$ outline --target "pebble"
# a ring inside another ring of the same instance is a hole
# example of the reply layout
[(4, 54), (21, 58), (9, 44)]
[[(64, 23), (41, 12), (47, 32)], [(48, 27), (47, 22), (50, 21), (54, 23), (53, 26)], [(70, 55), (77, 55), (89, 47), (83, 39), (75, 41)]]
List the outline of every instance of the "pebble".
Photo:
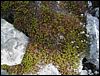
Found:
[(98, 74), (100, 73), (97, 71), (94, 72), (96, 76)]

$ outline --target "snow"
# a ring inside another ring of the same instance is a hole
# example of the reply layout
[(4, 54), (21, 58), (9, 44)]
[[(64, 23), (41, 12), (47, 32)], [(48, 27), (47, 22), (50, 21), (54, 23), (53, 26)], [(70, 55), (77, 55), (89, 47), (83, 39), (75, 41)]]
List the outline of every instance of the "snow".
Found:
[(6, 20), (2, 19), (1, 20), (1, 65), (6, 64), (10, 66), (20, 64), (25, 53), (25, 51), (28, 41), (28, 37), (27, 37), (21, 32), (20, 32), (14, 28), (12, 24), (8, 23)]

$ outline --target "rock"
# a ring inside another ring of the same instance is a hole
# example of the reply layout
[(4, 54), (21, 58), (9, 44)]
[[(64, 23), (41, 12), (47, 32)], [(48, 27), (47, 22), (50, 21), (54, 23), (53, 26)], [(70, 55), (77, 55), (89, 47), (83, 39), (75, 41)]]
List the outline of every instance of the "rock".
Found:
[(97, 71), (95, 71), (94, 74), (97, 75), (100, 73)]
[(7, 71), (2, 69), (1, 70), (1, 75), (8, 75)]
[(10, 66), (18, 64), (20, 64), (22, 60), (25, 53), (25, 51), (28, 41), (28, 37), (25, 36), (27, 35), (25, 35), (21, 32), (15, 29), (12, 24), (8, 23), (6, 20), (2, 19), (1, 20), (1, 65), (5, 64)]
[(99, 8), (97, 8), (99, 7), (95, 8), (96, 14), (95, 12), (95, 16), (99, 18)]
[(87, 14), (87, 26), (86, 24), (87, 33), (89, 34), (90, 40), (90, 44), (91, 42), (90, 47), (90, 51), (88, 56), (87, 57), (87, 58), (89, 61), (90, 62), (94, 64), (94, 66), (95, 64), (98, 70), (99, 68), (99, 32), (98, 28), (99, 26), (99, 22), (98, 18), (94, 17), (90, 14)]
[(44, 66), (44, 68), (39, 70), (39, 72), (37, 72), (37, 75), (61, 75), (56, 67), (52, 64), (47, 64), (49, 65)]
[[(88, 9), (89, 7), (88, 13), (85, 14), (87, 18), (86, 20), (87, 22), (86, 26), (87, 32), (86, 36), (90, 38), (90, 47), (88, 48), (90, 48), (89, 52), (86, 57), (87, 58), (84, 58), (82, 63), (84, 64), (82, 65), (83, 67), (82, 71), (81, 69), (80, 72), (81, 70), (80, 75), (95, 75), (99, 74), (98, 69), (99, 71), (99, 21), (97, 17), (99, 17), (99, 13), (98, 15), (99, 9), (97, 8), (93, 8), (92, 3), (93, 2), (88, 1)], [(93, 15), (94, 14), (96, 15)]]
[(82, 72), (82, 68), (83, 68), (82, 62), (83, 58), (80, 58), (79, 66), (77, 70), (79, 70), (76, 72), (81, 73)]
[(86, 70), (82, 70), (80, 74), (81, 75), (88, 75), (88, 72)]
[(88, 70), (88, 74), (90, 75), (94, 75), (93, 74), (91, 70)]
[(88, 1), (88, 7), (91, 7), (92, 6), (92, 2), (90, 1)]

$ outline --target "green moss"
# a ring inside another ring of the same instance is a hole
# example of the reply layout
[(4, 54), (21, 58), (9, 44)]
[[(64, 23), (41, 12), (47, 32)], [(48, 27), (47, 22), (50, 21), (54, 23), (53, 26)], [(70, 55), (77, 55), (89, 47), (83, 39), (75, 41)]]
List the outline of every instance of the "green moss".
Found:
[[(49, 2), (43, 2), (38, 11), (34, 8), (34, 4), (32, 9), (29, 5), (28, 6), (29, 2), (25, 2), (21, 1), (21, 3), (18, 1), (19, 2), (15, 2), (15, 9), (16, 11), (14, 15), (14, 26), (19, 30), (23, 32), (29, 37), (30, 37), (30, 42), (28, 46), (27, 50), (22, 61), (21, 66), (16, 66), (16, 69), (13, 67), (9, 69), (8, 69), (11, 73), (11, 70), (13, 70), (13, 74), (20, 74), (30, 72), (37, 73), (35, 72), (39, 70), (38, 69), (37, 65), (42, 63), (45, 64), (53, 63), (56, 67), (58, 64), (59, 68), (58, 67), (59, 71), (64, 75), (70, 75), (77, 74), (72, 70), (77, 68), (79, 61), (79, 56), (77, 56), (85, 53), (88, 46), (86, 45), (89, 45), (85, 42), (81, 42), (81, 40), (85, 40), (88, 41), (86, 36), (84, 35), (86, 34), (79, 34), (80, 32), (85, 31), (87, 30), (85, 29), (81, 26), (80, 25), (81, 20), (79, 15), (76, 14), (81, 13), (79, 10), (76, 10), (78, 6), (79, 6), (79, 9), (82, 7), (76, 4), (75, 3), (77, 2), (70, 2), (64, 3), (64, 7), (67, 6), (66, 10), (68, 7), (70, 12), (71, 10), (72, 14), (64, 14), (58, 13), (49, 8)], [(63, 35), (65, 39), (61, 39), (60, 40), (59, 35)], [(74, 41), (74, 43), (70, 43), (73, 41)], [(21, 67), (21, 69), (17, 69), (20, 67)], [(18, 70), (22, 70), (23, 71), (18, 71)], [(23, 5), (22, 7), (20, 4), (21, 4)], [(32, 13), (36, 12), (35, 13), (35, 14)], [(19, 7), (17, 6), (19, 5)], [(85, 9), (85, 6), (84, 7)], [(76, 8), (73, 8), (74, 7)]]
[(32, 67), (32, 63), (34, 59), (33, 58), (31, 54), (26, 52), (26, 54), (24, 56), (22, 63), (24, 67), (23, 71), (25, 72), (29, 71)]
[(4, 69), (8, 69), (10, 67), (6, 65), (1, 65), (1, 68)]
[(2, 11), (6, 11), (11, 8), (12, 4), (8, 1), (4, 1), (6, 2), (2, 2), (1, 5), (1, 9)]

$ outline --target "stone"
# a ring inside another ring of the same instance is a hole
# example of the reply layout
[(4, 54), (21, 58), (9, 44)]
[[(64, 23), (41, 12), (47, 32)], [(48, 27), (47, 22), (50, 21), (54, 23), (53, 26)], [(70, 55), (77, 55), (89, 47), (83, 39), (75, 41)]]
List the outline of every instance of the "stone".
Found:
[(99, 8), (95, 8), (96, 14), (95, 12), (95, 16), (99, 18)]
[(13, 27), (14, 26), (6, 21), (7, 20), (1, 19), (1, 65), (5, 64), (10, 66), (20, 64), (22, 60), (25, 53), (25, 50), (28, 43), (28, 37), (24, 34)]
[(87, 33), (89, 34), (91, 46), (90, 44), (90, 51), (88, 57), (87, 55), (87, 59), (90, 60), (88, 61), (94, 64), (95, 66), (96, 64), (96, 68), (99, 69), (99, 22), (98, 18), (95, 17), (88, 13), (87, 14), (87, 26), (86, 24)]
[(2, 69), (1, 70), (1, 75), (8, 75), (7, 71)]
[(81, 75), (88, 75), (88, 72), (86, 70), (82, 70), (80, 74)]
[(61, 75), (57, 68), (51, 63), (49, 64), (48, 64), (41, 69), (40, 69), (38, 73), (37, 71), (37, 75)]
[(91, 7), (92, 6), (92, 2), (90, 1), (88, 1), (88, 7)]

